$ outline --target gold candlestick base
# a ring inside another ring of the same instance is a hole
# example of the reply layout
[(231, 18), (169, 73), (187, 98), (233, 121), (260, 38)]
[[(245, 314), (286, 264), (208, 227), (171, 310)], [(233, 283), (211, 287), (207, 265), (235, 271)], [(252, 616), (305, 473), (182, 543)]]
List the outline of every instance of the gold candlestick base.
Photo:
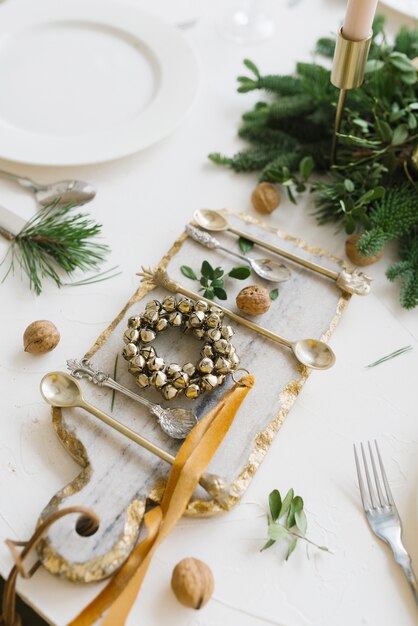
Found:
[(331, 155), (331, 161), (334, 165), (336, 158), (336, 152), (338, 140), (337, 136), (340, 128), (346, 93), (347, 90), (359, 87), (363, 83), (365, 68), (372, 38), (372, 34), (366, 39), (358, 41), (353, 41), (346, 39), (340, 29), (336, 44), (331, 75), (331, 83), (340, 89), (336, 113), (333, 136)]

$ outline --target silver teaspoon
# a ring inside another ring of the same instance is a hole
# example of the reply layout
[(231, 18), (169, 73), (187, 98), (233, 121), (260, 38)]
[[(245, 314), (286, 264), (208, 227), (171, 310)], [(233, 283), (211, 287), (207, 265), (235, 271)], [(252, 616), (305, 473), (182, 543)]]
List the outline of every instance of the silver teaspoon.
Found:
[(239, 230), (233, 227), (224, 216), (217, 211), (209, 209), (199, 209), (194, 212), (193, 216), (198, 225), (209, 231), (228, 231), (240, 237), (245, 238), (259, 246), (302, 266), (334, 280), (339, 287), (344, 291), (348, 293), (360, 295), (367, 295), (370, 291), (370, 286), (372, 278), (357, 269), (343, 269), (339, 272), (334, 271), (315, 263), (256, 238), (250, 234)]
[(197, 422), (197, 417), (192, 411), (180, 408), (164, 408), (158, 404), (149, 401), (116, 382), (106, 373), (95, 368), (87, 358), (80, 361), (70, 358), (67, 362), (67, 367), (72, 375), (76, 378), (80, 379), (85, 377), (91, 382), (100, 386), (105, 386), (120, 392), (143, 405), (147, 407), (152, 414), (157, 417), (159, 425), (164, 432), (171, 437), (177, 439), (184, 439), (191, 431)]
[(33, 192), (39, 204), (45, 207), (55, 202), (60, 206), (67, 204), (72, 204), (75, 206), (80, 206), (92, 200), (96, 196), (96, 191), (93, 186), (86, 182), (74, 180), (66, 180), (44, 185), (37, 183), (26, 177), (21, 177), (0, 169), (0, 176), (7, 179), (12, 180), (24, 188)]
[(223, 251), (242, 260), (249, 265), (256, 274), (265, 280), (278, 283), (287, 281), (291, 275), (290, 270), (282, 263), (268, 259), (255, 259), (240, 254), (221, 245), (219, 241), (208, 233), (197, 228), (190, 224), (186, 226), (186, 233), (193, 239), (202, 245), (210, 249), (218, 249)]
[[(80, 407), (87, 411), (114, 429), (160, 458), (171, 464), (175, 462), (175, 457), (129, 428), (120, 422), (86, 401), (83, 396), (78, 382), (68, 374), (61, 372), (51, 372), (43, 377), (40, 386), (41, 393), (45, 401), (52, 406), (61, 408)], [(217, 502), (222, 508), (228, 508), (230, 500), (236, 497), (235, 489), (230, 485), (219, 475), (210, 473), (203, 473), (200, 478), (199, 483)]]

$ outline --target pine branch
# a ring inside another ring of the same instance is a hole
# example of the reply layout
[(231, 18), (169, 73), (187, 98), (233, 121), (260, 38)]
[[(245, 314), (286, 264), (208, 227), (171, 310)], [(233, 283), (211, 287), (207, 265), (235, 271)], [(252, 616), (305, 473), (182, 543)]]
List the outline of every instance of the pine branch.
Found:
[(277, 154), (277, 149), (275, 146), (266, 145), (262, 146), (259, 146), (244, 152), (239, 152), (230, 158), (217, 153), (212, 153), (207, 156), (213, 162), (217, 164), (226, 165), (237, 172), (243, 172), (256, 171), (265, 167)]
[(392, 239), (396, 239), (404, 235), (413, 227), (418, 223), (418, 194), (415, 186), (408, 184), (402, 186), (389, 188), (385, 195), (372, 212), (370, 217), (372, 228), (361, 235), (358, 244), (358, 249), (360, 253), (366, 256), (372, 256), (382, 249), (385, 243)]
[(6, 276), (14, 270), (16, 262), (29, 279), (30, 288), (34, 290), (37, 295), (41, 294), (43, 278), (51, 278), (59, 288), (63, 285), (59, 272), (60, 268), (68, 275), (77, 269), (85, 271), (97, 269), (109, 252), (108, 246), (90, 240), (101, 233), (101, 225), (94, 222), (84, 214), (71, 214), (72, 205), (67, 205), (57, 210), (55, 204), (38, 212), (13, 239), (11, 245), (11, 261)]

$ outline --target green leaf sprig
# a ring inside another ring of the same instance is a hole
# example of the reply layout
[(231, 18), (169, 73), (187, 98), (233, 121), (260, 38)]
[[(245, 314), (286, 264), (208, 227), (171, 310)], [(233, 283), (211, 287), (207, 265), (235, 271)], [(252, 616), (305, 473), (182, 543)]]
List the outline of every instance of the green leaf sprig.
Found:
[[(227, 298), (224, 281), (225, 277), (225, 270), (219, 266), (214, 268), (207, 260), (204, 260), (200, 271), (201, 275), (200, 280), (194, 271), (191, 267), (184, 265), (180, 268), (183, 275), (192, 280), (199, 280), (201, 287), (199, 291), (203, 292), (203, 296), (212, 300), (215, 296), (220, 300), (226, 300)], [(234, 267), (228, 272), (227, 276), (240, 280), (244, 280), (250, 276), (251, 271), (248, 266)]]
[[(213, 162), (230, 168), (237, 172), (258, 172), (259, 180), (283, 186), (292, 202), (296, 202), (297, 194), (309, 189), (313, 193), (318, 223), (341, 223), (347, 234), (358, 233), (363, 235), (356, 248), (362, 255), (371, 257), (391, 240), (397, 241), (399, 260), (387, 270), (387, 279), (400, 283), (400, 303), (409, 310), (418, 306), (418, 77), (416, 62), (418, 55), (418, 28), (403, 26), (393, 40), (386, 37), (384, 30), (384, 17), (377, 15), (373, 24), (373, 34), (364, 82), (360, 89), (348, 90), (338, 141), (338, 156), (336, 164), (329, 162), (338, 90), (331, 84), (329, 68), (316, 63), (297, 62), (293, 75), (263, 74), (251, 60), (244, 60), (245, 74), (238, 77), (238, 92), (244, 93), (259, 91), (254, 107), (244, 114), (237, 134), (250, 145), (231, 156), (215, 152), (208, 156)], [(316, 45), (316, 53), (332, 59), (335, 46), (335, 38), (321, 38)]]
[(42, 291), (44, 278), (51, 278), (59, 288), (64, 285), (58, 271), (63, 270), (68, 276), (77, 269), (84, 271), (91, 270), (96, 270), (105, 259), (110, 250), (107, 245), (91, 241), (101, 233), (101, 225), (93, 221), (86, 214), (70, 212), (74, 205), (66, 205), (61, 208), (57, 208), (55, 203), (37, 212), (11, 241), (11, 245), (2, 263), (10, 257), (10, 263), (3, 280), (14, 270), (17, 263), (28, 277), (30, 287), (38, 296)]
[(295, 549), (299, 539), (303, 540), (323, 551), (330, 552), (327, 547), (318, 545), (306, 537), (307, 525), (307, 519), (304, 510), (304, 503), (302, 497), (294, 495), (294, 490), (290, 488), (283, 500), (280, 493), (276, 488), (269, 495), (269, 506), (270, 514), (268, 517), (268, 540), (261, 549), (261, 552), (269, 548), (279, 540), (286, 539), (288, 543), (286, 558), (287, 561)]

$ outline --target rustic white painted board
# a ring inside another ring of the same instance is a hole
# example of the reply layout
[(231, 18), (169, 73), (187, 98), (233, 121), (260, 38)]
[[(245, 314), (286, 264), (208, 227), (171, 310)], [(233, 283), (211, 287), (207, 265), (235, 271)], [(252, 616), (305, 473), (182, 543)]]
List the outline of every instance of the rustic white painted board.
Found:
[[(43, 552), (44, 564), (54, 573), (80, 580), (99, 579), (112, 573), (131, 550), (137, 537), (138, 516), (126, 527), (128, 506), (134, 501), (144, 502), (159, 479), (167, 477), (169, 466), (82, 410), (67, 410), (63, 412), (62, 424), (67, 432), (73, 433), (86, 449), (89, 479), (82, 481), (81, 487), (68, 486), (50, 504), (44, 514), (65, 506), (78, 505), (91, 507), (100, 516), (100, 527), (94, 535), (82, 538), (75, 530), (75, 516), (60, 519), (48, 532), (46, 539), (47, 550)], [(241, 364), (255, 375), (256, 385), (247, 398), (208, 470), (233, 482), (247, 464), (257, 435), (272, 422), (283, 408), (283, 391), (293, 380), (303, 384), (307, 370), (300, 367), (290, 351), (241, 326), (231, 323), (236, 332), (233, 342), (241, 359)], [(270, 310), (259, 319), (260, 324), (291, 340), (302, 338), (321, 338), (333, 328), (348, 299), (333, 281), (286, 261), (292, 271), (291, 280), (279, 286), (280, 295), (271, 305)], [(171, 439), (161, 431), (154, 417), (141, 406), (117, 393), (112, 415), (173, 454), (177, 452), (180, 442)], [(185, 264), (193, 267), (198, 275), (202, 260), (206, 258), (214, 265), (222, 265), (227, 271), (238, 264), (230, 256), (218, 251), (206, 250), (188, 238), (168, 264), (168, 274), (192, 290), (198, 290), (199, 284), (181, 275), (180, 266)], [(128, 317), (143, 310), (148, 298), (162, 299), (168, 293), (158, 287), (148, 296), (132, 305), (107, 339), (92, 358), (93, 364), (108, 372), (113, 372), (116, 354), (121, 352)], [(202, 343), (176, 329), (171, 329), (160, 335), (154, 343), (158, 353), (169, 362), (197, 361)], [(242, 217), (230, 216), (232, 222), (270, 243), (274, 243), (333, 269), (341, 267), (336, 259), (302, 244), (252, 223), (243, 224)], [(182, 398), (173, 404), (192, 407), (200, 418), (217, 402), (231, 381), (224, 386), (193, 401)], [(86, 399), (109, 413), (111, 405), (111, 391), (81, 380)], [(235, 309), (235, 296), (244, 285), (262, 281), (253, 275), (245, 281), (226, 279), (228, 299), (225, 305)], [(127, 362), (119, 357), (117, 381), (138, 392), (133, 376), (127, 371)], [(222, 243), (238, 251), (237, 237), (227, 233), (218, 233)], [(143, 392), (151, 400), (162, 402), (162, 397), (154, 389)], [(255, 259), (270, 255), (255, 246), (250, 253)], [(200, 499), (208, 499), (200, 487), (195, 494)], [(257, 467), (263, 454), (262, 449), (253, 460)], [(315, 376), (327, 377), (325, 372), (314, 372)], [(265, 282), (269, 289), (276, 286)], [(51, 559), (51, 548), (56, 556)]]

